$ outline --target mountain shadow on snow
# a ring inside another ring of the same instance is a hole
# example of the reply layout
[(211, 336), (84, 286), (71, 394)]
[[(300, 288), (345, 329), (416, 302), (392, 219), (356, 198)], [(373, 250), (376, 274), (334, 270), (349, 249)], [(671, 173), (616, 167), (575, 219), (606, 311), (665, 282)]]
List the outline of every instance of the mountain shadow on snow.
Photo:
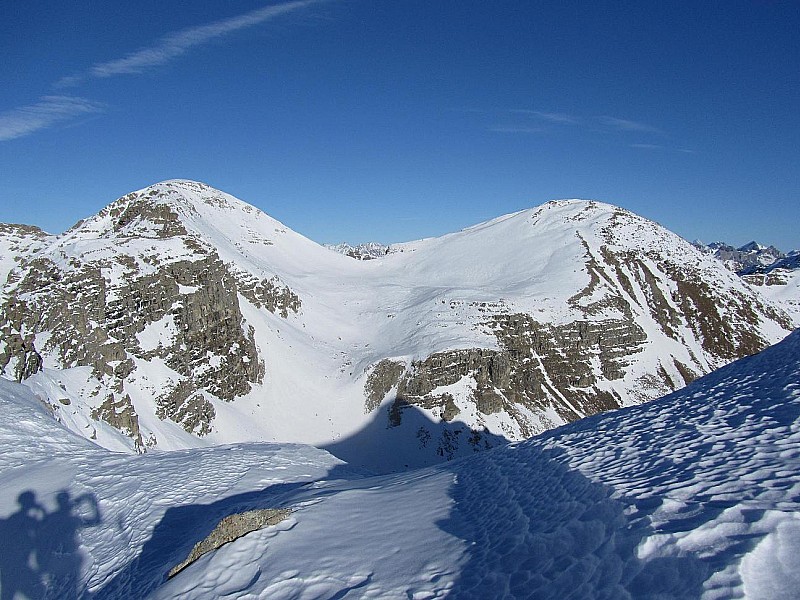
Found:
[[(388, 473), (426, 466), (472, 455), (477, 452), (506, 445), (510, 441), (503, 436), (494, 434), (487, 430), (475, 430), (458, 421), (432, 420), (424, 411), (412, 404), (405, 404), (401, 407), (388, 403), (381, 406), (367, 425), (351, 435), (321, 447), (350, 465), (364, 468), (373, 473)], [(402, 412), (402, 418), (398, 418), (398, 412)]]

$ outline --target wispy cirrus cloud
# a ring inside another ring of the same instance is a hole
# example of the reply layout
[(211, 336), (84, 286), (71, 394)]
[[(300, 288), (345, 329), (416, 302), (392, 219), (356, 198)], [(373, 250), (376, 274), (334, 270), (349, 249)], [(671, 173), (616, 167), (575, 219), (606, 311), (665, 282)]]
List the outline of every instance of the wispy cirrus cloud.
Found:
[[(176, 59), (193, 49), (243, 29), (256, 26), (279, 16), (297, 11), (310, 6), (331, 1), (327, 0), (295, 0), (261, 8), (240, 15), (170, 33), (151, 44), (117, 59), (96, 63), (84, 72), (62, 78), (54, 84), (56, 88), (73, 87), (92, 79), (98, 79), (127, 74), (138, 74)], [(105, 109), (105, 105), (82, 97), (67, 95), (48, 95), (40, 97), (36, 103), (11, 109), (0, 114), (0, 142), (23, 137), (40, 130), (82, 115), (101, 112)]]
[(16, 108), (0, 113), (0, 141), (6, 141), (22, 137), (64, 121), (83, 115), (102, 112), (106, 105), (85, 98), (73, 96), (54, 96), (42, 96), (37, 103), (30, 105)]
[(642, 122), (608, 116), (597, 117), (599, 122), (608, 127), (622, 131), (641, 133), (647, 133), (661, 135), (665, 133), (658, 128)]
[[(567, 131), (576, 132), (580, 135), (598, 135), (614, 138), (627, 147), (647, 151), (677, 152), (694, 155), (694, 149), (676, 147), (669, 143), (671, 136), (663, 130), (647, 123), (606, 115), (598, 115), (580, 116), (563, 112), (554, 112), (530, 109), (508, 109), (498, 110), (464, 109), (459, 111), (493, 115), (495, 124), (488, 126), (486, 130), (493, 133), (515, 134), (552, 135)], [(641, 142), (632, 142), (638, 138)]]
[(514, 126), (493, 126), (488, 128), (489, 131), (497, 133), (525, 133), (530, 134), (537, 133), (541, 133), (544, 129), (536, 127)]
[(60, 87), (73, 86), (92, 78), (106, 78), (126, 74), (139, 74), (151, 68), (165, 64), (185, 54), (192, 49), (237, 31), (264, 23), (276, 17), (299, 10), (327, 0), (298, 0), (265, 7), (236, 16), (206, 24), (185, 29), (165, 35), (153, 44), (139, 49), (121, 58), (95, 64), (83, 73), (62, 78), (55, 84)]
[(525, 109), (513, 109), (508, 112), (515, 114), (528, 115), (538, 119), (552, 123), (561, 124), (577, 125), (582, 121), (579, 118), (569, 114)]
[(640, 143), (633, 143), (628, 146), (635, 149), (650, 150), (654, 150), (672, 152), (677, 152), (687, 154), (693, 154), (697, 153), (694, 150), (686, 148), (677, 148), (658, 144)]

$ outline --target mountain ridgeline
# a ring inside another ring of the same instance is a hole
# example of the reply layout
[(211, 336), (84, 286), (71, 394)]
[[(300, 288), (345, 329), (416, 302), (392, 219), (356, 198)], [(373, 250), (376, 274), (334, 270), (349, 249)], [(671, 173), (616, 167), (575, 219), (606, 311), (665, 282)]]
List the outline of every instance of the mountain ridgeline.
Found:
[(441, 237), (401, 244), (361, 261), (318, 245), (240, 200), (200, 183), (175, 179), (130, 193), (61, 235), (48, 235), (32, 227), (1, 225), (0, 368), (4, 376), (25, 382), (66, 426), (108, 448), (144, 451), (149, 447), (174, 448), (258, 440), (305, 442), (369, 455), (398, 465), (431, 463), (489, 447), (503, 439), (518, 440), (593, 413), (655, 399), (733, 360), (757, 352), (783, 338), (793, 328), (788, 316), (717, 261), (653, 222), (603, 203), (572, 200), (551, 202)]

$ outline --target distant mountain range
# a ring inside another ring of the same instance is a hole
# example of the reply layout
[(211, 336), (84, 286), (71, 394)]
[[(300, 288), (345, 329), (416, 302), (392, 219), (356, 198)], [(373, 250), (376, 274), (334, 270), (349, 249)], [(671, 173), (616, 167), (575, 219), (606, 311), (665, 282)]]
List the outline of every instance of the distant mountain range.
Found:
[(754, 241), (737, 248), (723, 242), (715, 242), (708, 244), (695, 240), (692, 244), (703, 252), (714, 256), (724, 263), (726, 267), (740, 275), (747, 274), (760, 269), (767, 269), (788, 256), (773, 246), (764, 246)]
[(201, 183), (174, 179), (128, 194), (61, 235), (48, 235), (32, 227), (7, 225), (0, 227), (0, 368), (5, 377), (25, 382), (67, 427), (113, 450), (171, 449), (249, 441), (308, 442), (376, 469), (389, 470), (456, 457), (532, 435), (591, 414), (657, 398), (735, 359), (755, 353), (783, 338), (794, 326), (783, 305), (769, 300), (711, 256), (656, 224), (620, 208), (597, 202), (564, 199), (501, 217), (446, 236), (384, 247), (377, 245), (344, 251), (369, 260), (356, 260), (312, 242), (252, 206)]
[(347, 243), (334, 244), (327, 244), (325, 247), (359, 260), (369, 260), (382, 257), (390, 252), (390, 247), (376, 242), (369, 242), (353, 246)]
[(739, 248), (735, 248), (722, 242), (717, 242), (707, 245), (695, 240), (693, 243), (698, 249), (719, 259), (725, 266), (739, 275), (748, 283), (765, 296), (782, 306), (793, 318), (795, 328), (800, 326), (800, 251), (795, 250), (785, 254), (773, 246), (764, 246), (753, 241)]

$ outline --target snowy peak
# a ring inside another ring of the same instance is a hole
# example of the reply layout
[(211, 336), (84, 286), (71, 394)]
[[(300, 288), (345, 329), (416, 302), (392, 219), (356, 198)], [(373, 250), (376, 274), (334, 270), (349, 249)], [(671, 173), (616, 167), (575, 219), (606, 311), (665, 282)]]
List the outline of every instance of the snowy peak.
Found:
[(188, 234), (187, 228), (204, 222), (206, 226), (216, 219), (243, 221), (250, 219), (269, 220), (271, 225), (278, 227), (283, 226), (253, 206), (200, 182), (184, 180), (167, 180), (128, 194), (110, 204), (95, 217), (80, 222), (69, 231), (81, 237), (92, 235), (110, 237), (170, 237)]
[(755, 241), (752, 241), (738, 248), (739, 251), (748, 253), (753, 252), (759, 252), (767, 249), (767, 247), (760, 244)]

